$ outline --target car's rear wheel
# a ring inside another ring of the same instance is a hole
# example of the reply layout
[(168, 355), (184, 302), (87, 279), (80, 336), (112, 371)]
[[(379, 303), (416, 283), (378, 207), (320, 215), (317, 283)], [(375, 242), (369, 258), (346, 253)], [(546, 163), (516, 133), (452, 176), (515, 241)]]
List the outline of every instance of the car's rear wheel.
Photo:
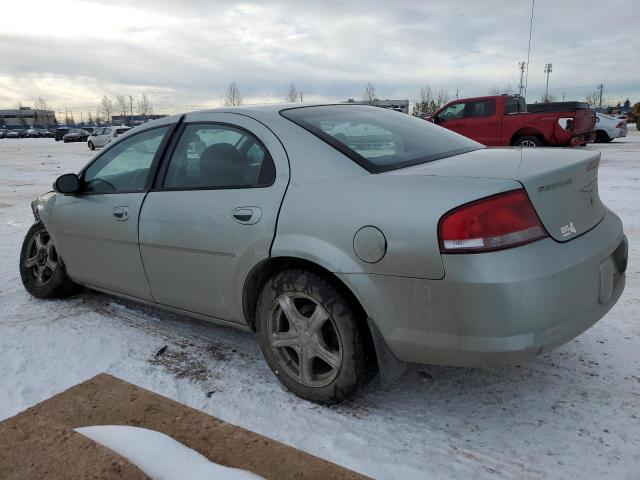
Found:
[(268, 364), (279, 379), (285, 386), (298, 395), (309, 400), (325, 404), (339, 403), (352, 395), (367, 378), (365, 338), (355, 313), (341, 294), (329, 283), (319, 276), (302, 270), (288, 270), (279, 273), (267, 281), (258, 302), (256, 326), (258, 341)]
[(597, 132), (596, 130), (596, 137), (595, 142), (598, 143), (608, 143), (612, 141), (612, 140), (606, 132), (602, 130), (598, 130)]
[(527, 147), (538, 147), (542, 146), (542, 143), (538, 137), (529, 135), (519, 137), (514, 143), (514, 146)]
[(36, 222), (29, 230), (23, 241), (20, 258), (20, 271), (22, 282), (26, 290), (32, 295), (39, 298), (54, 298), (66, 296), (75, 292), (80, 288), (67, 275), (61, 259), (58, 254), (52, 239), (42, 222)]
[(88, 147), (92, 150), (95, 150), (95, 146), (94, 146), (93, 142), (89, 141), (88, 143)]

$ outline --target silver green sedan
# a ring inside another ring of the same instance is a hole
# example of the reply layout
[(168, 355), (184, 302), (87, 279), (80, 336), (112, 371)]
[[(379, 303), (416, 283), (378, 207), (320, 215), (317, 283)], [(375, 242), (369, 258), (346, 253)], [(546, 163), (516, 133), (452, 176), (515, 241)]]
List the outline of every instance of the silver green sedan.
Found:
[(46, 299), (69, 294), (83, 286), (195, 317), (254, 331), (269, 366), (284, 385), (300, 396), (322, 403), (336, 403), (348, 397), (377, 371), (391, 379), (409, 362), (479, 367), (523, 360), (563, 344), (596, 323), (615, 303), (624, 289), (628, 247), (620, 219), (603, 205), (598, 194), (599, 152), (579, 149), (488, 149), (462, 136), (409, 115), (366, 105), (295, 105), (219, 109), (169, 117), (130, 130), (97, 154), (81, 172), (58, 177), (52, 191), (32, 202), (35, 222), (24, 239), (20, 262), (21, 277), (29, 294)]

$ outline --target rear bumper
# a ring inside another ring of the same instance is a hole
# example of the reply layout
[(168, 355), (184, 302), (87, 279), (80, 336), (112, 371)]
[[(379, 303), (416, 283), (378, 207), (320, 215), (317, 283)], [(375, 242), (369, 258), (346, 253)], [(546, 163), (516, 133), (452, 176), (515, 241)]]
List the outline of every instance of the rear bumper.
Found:
[(582, 145), (586, 143), (593, 143), (596, 138), (595, 132), (586, 133), (577, 135), (571, 137), (569, 141), (569, 146), (578, 146)]
[(341, 278), (352, 288), (395, 356), (400, 360), (408, 362), (478, 367), (516, 362), (551, 349), (568, 341), (583, 332), (603, 317), (616, 302), (624, 289), (627, 249), (620, 219), (608, 210), (601, 223), (585, 234), (565, 243), (559, 243), (549, 238), (524, 246), (498, 252), (466, 255), (443, 255), (445, 279), (431, 280), (360, 274), (340, 274)]

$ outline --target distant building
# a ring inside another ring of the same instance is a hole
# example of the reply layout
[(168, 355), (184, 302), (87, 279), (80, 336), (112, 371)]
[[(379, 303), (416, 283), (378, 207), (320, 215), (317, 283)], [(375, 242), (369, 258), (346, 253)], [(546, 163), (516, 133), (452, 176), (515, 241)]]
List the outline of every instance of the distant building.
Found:
[(143, 124), (153, 120), (159, 119), (168, 116), (166, 115), (158, 115), (151, 114), (147, 115), (124, 115), (126, 116), (119, 115), (115, 115), (111, 117), (111, 121), (112, 125), (120, 125), (135, 126)]
[(29, 107), (22, 107), (18, 109), (8, 109), (0, 110), (0, 127), (13, 128), (23, 128), (42, 127), (46, 128), (56, 124), (55, 112), (52, 110), (43, 110), (33, 109)]
[(379, 100), (377, 99), (372, 102), (366, 101), (357, 101), (350, 99), (344, 103), (356, 104), (363, 105), (371, 105), (393, 110), (409, 114), (409, 100)]

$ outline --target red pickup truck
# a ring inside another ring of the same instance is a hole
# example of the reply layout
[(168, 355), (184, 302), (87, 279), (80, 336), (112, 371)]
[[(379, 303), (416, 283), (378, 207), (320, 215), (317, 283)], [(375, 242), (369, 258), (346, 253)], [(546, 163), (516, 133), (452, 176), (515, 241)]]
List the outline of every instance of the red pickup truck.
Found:
[(431, 118), (433, 122), (470, 138), (488, 146), (571, 146), (582, 145), (595, 140), (595, 131), (596, 116), (586, 103), (576, 102), (561, 102), (550, 104), (537, 104), (527, 107), (524, 98), (517, 96), (502, 95), (461, 99), (450, 102), (435, 112)]

